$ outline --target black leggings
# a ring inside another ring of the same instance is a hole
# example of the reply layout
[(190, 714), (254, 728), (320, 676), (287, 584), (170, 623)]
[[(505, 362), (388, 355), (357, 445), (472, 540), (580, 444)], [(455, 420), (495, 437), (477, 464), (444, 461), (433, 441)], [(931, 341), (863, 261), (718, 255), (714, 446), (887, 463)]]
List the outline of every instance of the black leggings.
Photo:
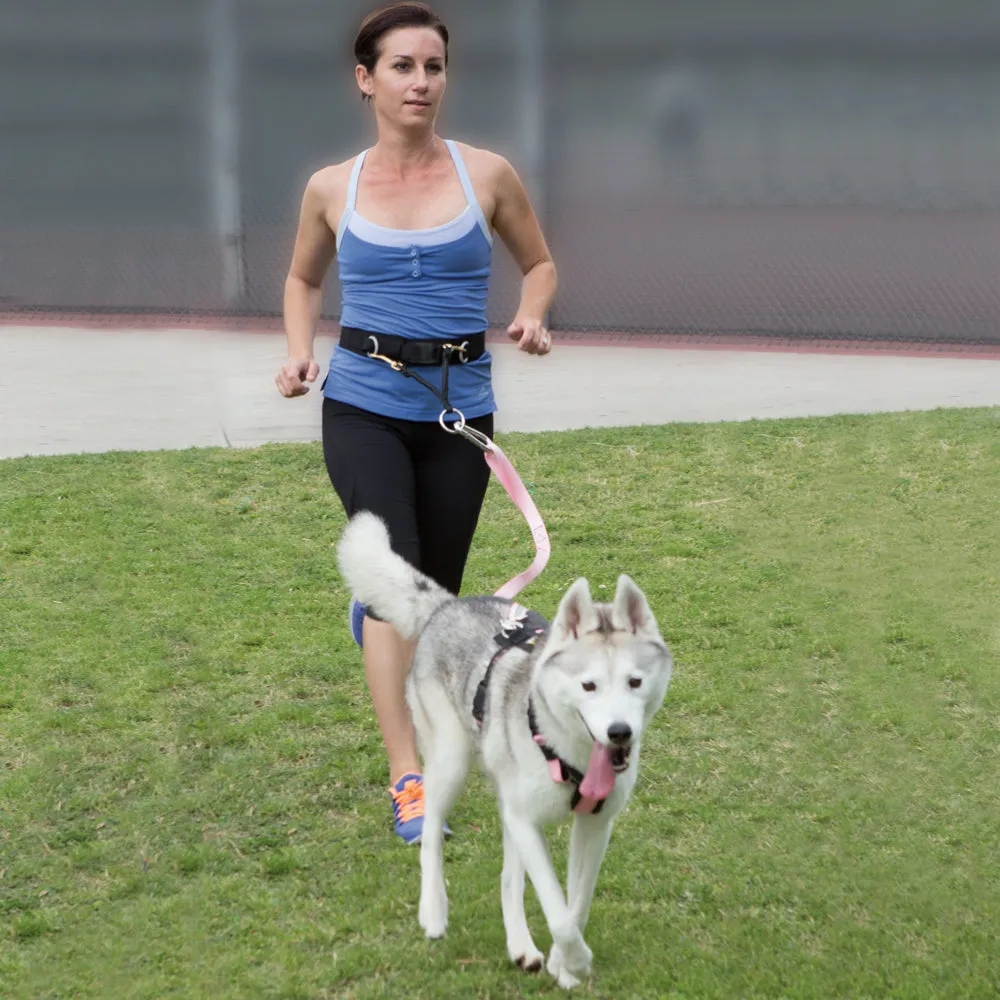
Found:
[[(324, 459), (330, 479), (349, 517), (361, 510), (373, 512), (386, 521), (394, 552), (457, 596), (491, 472), (480, 449), (462, 437), (445, 432), (437, 422), (420, 422), (384, 417), (324, 396), (322, 418)], [(467, 425), (493, 437), (493, 415), (468, 420)]]

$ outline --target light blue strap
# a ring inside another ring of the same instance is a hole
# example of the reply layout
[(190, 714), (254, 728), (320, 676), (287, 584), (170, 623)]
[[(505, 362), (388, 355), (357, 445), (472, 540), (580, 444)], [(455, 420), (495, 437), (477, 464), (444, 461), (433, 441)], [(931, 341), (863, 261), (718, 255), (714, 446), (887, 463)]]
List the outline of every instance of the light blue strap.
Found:
[(363, 150), (357, 157), (350, 176), (344, 210), (341, 216), (338, 226), (336, 243), (338, 250), (350, 220), (355, 208), (358, 184), (360, 174), (367, 150)]
[(451, 155), (457, 171), (467, 200), (476, 215), (479, 225), (487, 240), (492, 246), (493, 240), (488, 223), (476, 197), (472, 183), (463, 159), (454, 140), (445, 140), (447, 146)]

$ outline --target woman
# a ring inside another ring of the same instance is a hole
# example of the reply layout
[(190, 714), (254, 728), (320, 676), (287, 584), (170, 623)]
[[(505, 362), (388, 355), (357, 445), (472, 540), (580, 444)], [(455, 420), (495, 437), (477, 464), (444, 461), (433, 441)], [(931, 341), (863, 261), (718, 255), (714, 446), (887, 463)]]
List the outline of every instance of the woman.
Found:
[[(492, 436), (494, 406), (490, 354), (485, 350), (486, 304), (493, 234), (498, 234), (523, 271), (521, 302), (507, 333), (528, 354), (547, 355), (552, 339), (542, 323), (556, 290), (556, 270), (523, 186), (509, 162), (494, 153), (439, 138), (434, 127), (445, 92), (449, 34), (443, 23), (425, 3), (403, 2), (380, 9), (364, 19), (355, 43), (357, 85), (376, 116), (377, 143), (354, 159), (319, 170), (307, 183), (283, 303), (289, 358), (275, 379), (280, 392), (289, 398), (304, 394), (320, 372), (312, 352), (325, 274), (336, 254), (342, 286), (341, 340), (334, 351), (323, 386), (323, 448), (329, 477), (349, 517), (365, 508), (386, 520), (396, 552), (457, 595), (490, 475), (480, 450), (438, 424), (443, 405), (428, 388), (394, 370), (383, 358), (434, 360), (412, 370), (440, 390), (442, 343), (466, 344), (462, 356), (448, 355), (448, 399), (472, 428)], [(387, 753), (396, 833), (408, 844), (421, 839), (424, 787), (404, 687), (414, 645), (352, 601), (352, 631), (363, 652), (366, 678)]]

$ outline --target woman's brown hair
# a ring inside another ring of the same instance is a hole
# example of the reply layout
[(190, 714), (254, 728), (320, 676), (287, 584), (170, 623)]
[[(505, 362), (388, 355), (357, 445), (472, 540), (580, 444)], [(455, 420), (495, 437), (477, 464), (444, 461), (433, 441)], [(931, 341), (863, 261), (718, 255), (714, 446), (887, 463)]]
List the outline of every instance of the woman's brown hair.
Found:
[(437, 31), (445, 45), (445, 62), (447, 66), (449, 35), (448, 30), (442, 21), (427, 4), (405, 0), (373, 11), (362, 21), (354, 46), (356, 61), (372, 74), (380, 54), (381, 37), (393, 30), (405, 27), (427, 27)]

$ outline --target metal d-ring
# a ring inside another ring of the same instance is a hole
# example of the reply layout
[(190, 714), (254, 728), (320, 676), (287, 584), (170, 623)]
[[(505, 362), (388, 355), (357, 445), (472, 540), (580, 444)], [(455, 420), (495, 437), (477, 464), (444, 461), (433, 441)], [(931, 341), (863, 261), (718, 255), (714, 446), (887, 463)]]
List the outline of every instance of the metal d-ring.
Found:
[[(466, 421), (463, 413), (453, 407), (442, 410), (439, 416), (439, 424), (446, 432), (454, 434), (462, 434), (465, 429)], [(447, 426), (443, 418), (450, 413), (456, 413), (458, 418), (453, 427)]]
[[(442, 411), (439, 417), (439, 424), (448, 433), (460, 435), (485, 452), (491, 451), (493, 444), (487, 435), (473, 428), (467, 427), (464, 415), (458, 410), (453, 407)], [(457, 414), (458, 418), (454, 426), (449, 426), (443, 421), (448, 412)]]

